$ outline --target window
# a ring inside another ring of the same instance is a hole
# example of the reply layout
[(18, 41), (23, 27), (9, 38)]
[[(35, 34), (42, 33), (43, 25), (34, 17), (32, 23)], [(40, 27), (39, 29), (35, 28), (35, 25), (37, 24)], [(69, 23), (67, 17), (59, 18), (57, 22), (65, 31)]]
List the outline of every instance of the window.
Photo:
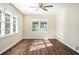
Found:
[(3, 23), (3, 19), (2, 21), (3, 14), (2, 13), (2, 8), (0, 8), (0, 36), (4, 35), (2, 34), (3, 32), (2, 33), (3, 25), (2, 27)]
[(43, 21), (41, 22), (40, 23), (40, 31), (45, 32), (43, 31), (47, 32), (47, 21)]
[(5, 13), (5, 34), (10, 34), (10, 19), (11, 21), (10, 17), (11, 17), (9, 14)]
[(18, 27), (17, 18), (15, 15), (13, 18), (13, 33), (16, 33), (18, 31)]
[(1, 34), (1, 9), (0, 11), (0, 36)]
[(5, 37), (7, 35), (11, 35), (18, 32), (18, 23), (17, 16), (14, 15), (5, 9), (4, 8), (0, 8), (0, 38), (3, 37)]
[(47, 32), (47, 26), (48, 28), (47, 24), (48, 26), (47, 21), (43, 21), (39, 20), (41, 21), (32, 21), (32, 31), (36, 31), (34, 32), (38, 31), (43, 32)]
[(39, 31), (39, 22), (32, 22), (32, 31)]

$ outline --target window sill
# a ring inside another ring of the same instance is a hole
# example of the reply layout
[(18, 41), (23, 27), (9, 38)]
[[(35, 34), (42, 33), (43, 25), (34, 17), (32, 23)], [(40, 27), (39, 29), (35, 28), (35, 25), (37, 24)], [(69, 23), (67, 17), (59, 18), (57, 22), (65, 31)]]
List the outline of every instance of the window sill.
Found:
[(13, 34), (8, 34), (4, 36), (0, 36), (0, 39), (7, 38), (11, 36), (15, 36), (14, 35), (19, 33), (15, 33)]

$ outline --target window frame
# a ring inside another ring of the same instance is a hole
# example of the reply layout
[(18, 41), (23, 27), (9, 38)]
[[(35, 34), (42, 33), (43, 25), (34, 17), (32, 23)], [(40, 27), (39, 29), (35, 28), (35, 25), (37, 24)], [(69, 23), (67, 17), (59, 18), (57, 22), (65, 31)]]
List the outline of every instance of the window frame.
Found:
[[(39, 31), (39, 27), (39, 22), (37, 21), (33, 21), (32, 23), (32, 27), (32, 31), (36, 29), (38, 29), (35, 31)], [(36, 25), (37, 24), (33, 24), (35, 22), (37, 22), (38, 24)], [(34, 25), (36, 27), (37, 26), (37, 28), (33, 28)]]
[[(10, 17), (9, 17), (9, 20), (10, 22), (6, 22), (6, 21), (4, 22), (5, 24), (7, 23), (10, 24), (10, 28), (7, 28), (5, 27), (5, 30), (7, 29), (10, 30), (9, 32), (10, 32), (10, 33), (8, 33), (4, 35), (10, 35), (11, 34), (11, 21), (12, 19), (11, 19), (11, 16), (12, 14), (9, 11), (5, 10), (4, 15), (5, 18), (6, 18), (5, 14), (8, 14)], [(6, 26), (6, 25), (5, 25)], [(5, 31), (4, 32), (5, 32)]]
[(1, 24), (1, 28), (0, 29), (1, 29), (1, 33), (0, 37), (3, 37), (4, 35), (3, 31), (4, 33), (4, 9), (0, 7), (1, 15), (1, 21), (0, 19)]
[[(46, 31), (42, 31), (42, 29), (40, 26), (40, 32), (46, 32), (47, 34), (48, 30), (48, 20), (44, 19), (46, 20), (41, 20), (40, 23), (42, 22), (46, 22), (47, 23), (46, 28), (47, 26), (46, 30), (47, 29)], [(41, 24), (39, 25), (41, 26)]]
[(13, 14), (12, 18), (15, 17), (16, 19), (14, 20), (16, 20), (14, 24), (13, 22), (13, 25), (16, 24), (15, 26), (17, 27), (12, 29), (16, 29), (16, 31), (12, 33), (18, 33), (18, 24), (19, 26), (18, 21), (18, 17), (14, 15)]
[[(45, 18), (40, 18), (42, 19), (38, 18), (33, 18), (31, 24), (31, 31), (34, 32), (39, 32), (44, 33), (48, 33), (48, 20)], [(41, 27), (40, 29), (41, 24), (40, 23), (42, 22), (47, 22), (47, 31), (41, 31)], [(33, 23), (32, 25), (33, 22), (38, 22), (39, 24), (39, 28), (38, 29), (40, 30), (36, 31), (32, 31), (33, 27)]]
[[(2, 24), (1, 23), (2, 28), (1, 26), (2, 30), (1, 28), (2, 35), (1, 33), (0, 38), (3, 38), (8, 37), (12, 35), (14, 35), (18, 33), (18, 17), (7, 10), (8, 9), (2, 8), (0, 6), (0, 9), (2, 12), (1, 16), (2, 14), (1, 19), (1, 21), (0, 21)], [(12, 21), (8, 24), (10, 24), (10, 28), (8, 29), (10, 29), (10, 33), (6, 34), (5, 33), (5, 23), (7, 23), (5, 20), (5, 15), (6, 13), (10, 15), (10, 21)], [(12, 17), (15, 16), (16, 18), (16, 22), (17, 22), (16, 26), (17, 26), (16, 30), (17, 30), (15, 33), (11, 30), (13, 30), (12, 25), (13, 27), (13, 21)]]

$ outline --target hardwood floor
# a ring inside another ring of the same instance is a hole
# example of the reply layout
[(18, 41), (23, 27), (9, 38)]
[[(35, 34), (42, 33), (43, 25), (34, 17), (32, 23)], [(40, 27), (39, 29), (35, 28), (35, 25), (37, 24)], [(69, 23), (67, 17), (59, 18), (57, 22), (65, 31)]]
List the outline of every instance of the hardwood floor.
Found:
[(63, 44), (57, 40), (56, 39), (42, 40), (43, 39), (39, 40), (38, 39), (36, 40), (29, 39), (27, 40), (23, 40), (21, 41), (16, 45), (7, 51), (2, 54), (3, 55), (78, 55), (78, 53), (77, 53)]

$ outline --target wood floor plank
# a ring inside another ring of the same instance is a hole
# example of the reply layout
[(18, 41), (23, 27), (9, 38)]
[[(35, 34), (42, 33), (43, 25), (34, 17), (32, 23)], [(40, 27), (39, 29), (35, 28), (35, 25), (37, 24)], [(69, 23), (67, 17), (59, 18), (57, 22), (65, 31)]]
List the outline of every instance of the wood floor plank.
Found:
[(37, 48), (36, 46), (37, 50), (35, 51), (37, 51), (36, 55), (40, 55), (40, 51), (41, 51), (39, 46), (40, 44), (40, 40), (37, 40), (37, 45), (36, 43)]
[(47, 47), (47, 46), (44, 40), (43, 41), (45, 46), (44, 50), (46, 56), (47, 55), (49, 54)]
[(51, 44), (53, 43), (49, 43), (51, 42), (47, 40), (44, 40), (45, 43), (50, 56), (52, 54), (57, 54), (56, 51), (55, 47)]
[(58, 54), (63, 55), (63, 54), (66, 55), (74, 55), (77, 54), (75, 55), (79, 54), (77, 53), (68, 47), (63, 44), (57, 40), (49, 40), (54, 46), (56, 49), (58, 53)]
[(26, 39), (28, 40), (23, 40), (21, 41), (13, 47), (2, 54), (3, 55), (79, 55), (79, 54), (71, 49), (60, 42), (58, 40), (54, 39), (45, 40), (39, 39), (41, 40), (37, 39), (34, 40), (30, 39)]
[(26, 51), (24, 51), (27, 46), (29, 45), (30, 41), (30, 40), (26, 41), (23, 41), (22, 44), (19, 45), (14, 48), (17, 50), (13, 51), (12, 55), (18, 55), (19, 54), (20, 55), (24, 53)]
[(25, 45), (24, 48), (25, 46), (23, 54), (27, 55), (30, 48), (32, 44), (33, 40), (29, 40), (31, 41), (27, 43), (29, 44), (25, 44)]
[(41, 55), (45, 55), (45, 49), (43, 48), (46, 48), (44, 43), (43, 40), (40, 40), (41, 43), (39, 48), (41, 52)]

